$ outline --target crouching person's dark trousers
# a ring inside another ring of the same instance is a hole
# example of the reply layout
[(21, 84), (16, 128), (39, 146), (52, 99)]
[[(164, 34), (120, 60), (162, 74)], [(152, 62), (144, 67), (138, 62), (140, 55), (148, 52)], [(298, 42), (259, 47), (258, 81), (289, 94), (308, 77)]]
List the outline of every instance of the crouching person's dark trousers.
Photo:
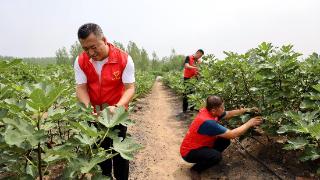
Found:
[[(102, 174), (108, 176), (112, 177), (112, 168), (113, 166), (114, 177), (118, 180), (126, 180), (128, 179), (129, 171), (129, 161), (125, 159), (124, 159), (118, 154), (119, 155), (115, 156), (111, 159), (109, 159), (99, 164), (102, 170)], [(120, 125), (115, 127), (115, 129), (120, 129), (119, 136), (125, 138), (126, 136), (127, 127), (123, 126), (124, 125)], [(103, 147), (105, 149), (109, 149), (112, 145), (112, 139), (108, 138), (107, 138), (102, 142), (101, 147)]]
[(222, 157), (222, 153), (230, 144), (230, 139), (219, 138), (215, 141), (214, 148), (204, 147), (197, 149), (192, 150), (186, 155), (188, 156), (183, 157), (185, 161), (189, 162), (190, 163), (195, 163), (191, 169), (195, 171), (200, 173), (205, 170), (217, 164), (221, 161)]

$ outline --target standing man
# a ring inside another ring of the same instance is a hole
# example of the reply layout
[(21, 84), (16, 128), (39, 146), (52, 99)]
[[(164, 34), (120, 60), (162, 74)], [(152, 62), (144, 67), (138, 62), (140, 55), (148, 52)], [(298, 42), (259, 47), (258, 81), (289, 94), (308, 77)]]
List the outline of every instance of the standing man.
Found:
[(245, 108), (229, 111), (225, 111), (224, 103), (221, 97), (215, 96), (209, 96), (206, 101), (206, 107), (200, 110), (199, 114), (195, 118), (190, 126), (188, 131), (181, 145), (180, 150), (181, 155), (184, 160), (190, 163), (195, 163), (191, 169), (192, 180), (197, 180), (201, 179), (200, 173), (205, 170), (212, 166), (216, 165), (222, 158), (222, 153), (230, 144), (230, 139), (238, 137), (246, 132), (250, 128), (254, 126), (258, 125), (262, 123), (261, 117), (256, 117), (251, 119), (240, 127), (230, 130), (219, 124), (219, 120), (227, 119), (244, 114), (246, 112), (258, 111), (258, 108)]
[[(188, 103), (188, 95), (193, 94), (194, 92), (193, 88), (188, 84), (189, 79), (194, 78), (196, 78), (198, 74), (198, 68), (197, 66), (200, 62), (201, 64), (200, 58), (204, 55), (204, 51), (201, 49), (200, 49), (193, 55), (187, 56), (184, 63), (184, 83), (185, 91), (183, 94), (183, 113), (186, 113), (188, 109), (189, 104)], [(190, 109), (193, 110), (193, 107)]]
[[(108, 104), (110, 112), (114, 113), (116, 108), (120, 106), (128, 107), (128, 105), (135, 93), (135, 87), (134, 64), (132, 58), (125, 52), (107, 42), (107, 40), (102, 31), (99, 25), (92, 23), (88, 23), (81, 26), (78, 31), (78, 38), (82, 47), (84, 52), (79, 55), (75, 61), (74, 67), (76, 83), (76, 94), (78, 99), (87, 106), (100, 107), (101, 110), (103, 104)], [(103, 175), (112, 177), (112, 167), (113, 165), (114, 175), (117, 180), (127, 180), (129, 173), (129, 161), (124, 159), (119, 154), (112, 159), (102, 162), (100, 165)], [(127, 128), (122, 125), (115, 127), (120, 130), (119, 137), (125, 138)], [(112, 139), (106, 139), (101, 146), (107, 150), (112, 145)]]

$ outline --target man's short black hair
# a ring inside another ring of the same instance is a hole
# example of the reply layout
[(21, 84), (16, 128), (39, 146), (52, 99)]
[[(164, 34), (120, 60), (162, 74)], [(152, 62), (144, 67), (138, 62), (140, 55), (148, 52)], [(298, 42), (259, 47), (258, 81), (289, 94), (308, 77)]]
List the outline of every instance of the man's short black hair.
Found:
[(203, 54), (204, 54), (204, 51), (202, 49), (198, 49), (197, 52), (199, 52)]
[(224, 102), (222, 98), (218, 96), (212, 95), (211, 95), (207, 97), (206, 103), (206, 107), (208, 111), (212, 111), (210, 110), (215, 109), (220, 108), (223, 103)]
[(96, 24), (92, 23), (87, 23), (83, 25), (79, 28), (78, 33), (78, 39), (84, 39), (86, 38), (92, 33), (98, 37), (102, 37), (103, 36), (103, 32), (100, 26)]

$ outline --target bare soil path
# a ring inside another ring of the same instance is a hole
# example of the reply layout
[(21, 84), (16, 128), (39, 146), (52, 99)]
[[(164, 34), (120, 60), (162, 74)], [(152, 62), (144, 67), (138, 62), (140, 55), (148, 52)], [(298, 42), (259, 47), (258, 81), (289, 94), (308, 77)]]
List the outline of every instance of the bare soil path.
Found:
[[(190, 122), (193, 118), (182, 119), (177, 116), (181, 111), (181, 101), (177, 95), (172, 92), (159, 81), (156, 81), (150, 94), (137, 102), (134, 113), (131, 113), (130, 118), (136, 121), (136, 124), (129, 129), (129, 133), (140, 143), (145, 147), (135, 156), (135, 160), (131, 162), (130, 169), (130, 179), (135, 180), (190, 180), (189, 168), (193, 165), (183, 161), (179, 153), (179, 147)], [(279, 179), (268, 171), (260, 164), (244, 154), (240, 153), (234, 141), (224, 152), (222, 162), (218, 165), (203, 172), (202, 179), (227, 179), (260, 180)], [(283, 168), (277, 160), (280, 160), (282, 155), (276, 153), (278, 148), (262, 145), (251, 139), (246, 139), (241, 143), (254, 155), (260, 157), (278, 174), (284, 179), (296, 179), (296, 175), (291, 174), (287, 169)], [(265, 139), (261, 136), (260, 141), (265, 142)]]

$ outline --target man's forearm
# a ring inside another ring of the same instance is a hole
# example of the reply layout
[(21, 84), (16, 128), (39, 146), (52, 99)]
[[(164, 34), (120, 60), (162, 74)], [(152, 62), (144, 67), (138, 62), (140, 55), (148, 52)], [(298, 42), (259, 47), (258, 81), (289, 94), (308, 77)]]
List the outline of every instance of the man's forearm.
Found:
[(231, 139), (238, 137), (245, 133), (250, 127), (248, 123), (246, 123), (237, 128), (231, 130), (232, 132), (232, 137)]
[(227, 132), (221, 135), (218, 136), (228, 139), (233, 139), (240, 136), (246, 132), (250, 127), (251, 126), (247, 123), (246, 123), (241, 126), (237, 128), (231, 130), (227, 130)]
[(86, 108), (87, 106), (88, 108), (90, 101), (89, 95), (86, 88), (82, 87), (77, 87), (76, 90), (76, 95), (78, 99), (81, 103), (85, 104)]
[(129, 103), (132, 99), (134, 95), (135, 91), (135, 88), (133, 87), (126, 89), (124, 93), (121, 98), (117, 104), (117, 106), (124, 106), (128, 104), (129, 104)]
[(236, 109), (238, 110), (227, 111), (226, 119), (229, 119), (234, 117), (237, 116), (244, 114), (246, 111), (246, 109)]

